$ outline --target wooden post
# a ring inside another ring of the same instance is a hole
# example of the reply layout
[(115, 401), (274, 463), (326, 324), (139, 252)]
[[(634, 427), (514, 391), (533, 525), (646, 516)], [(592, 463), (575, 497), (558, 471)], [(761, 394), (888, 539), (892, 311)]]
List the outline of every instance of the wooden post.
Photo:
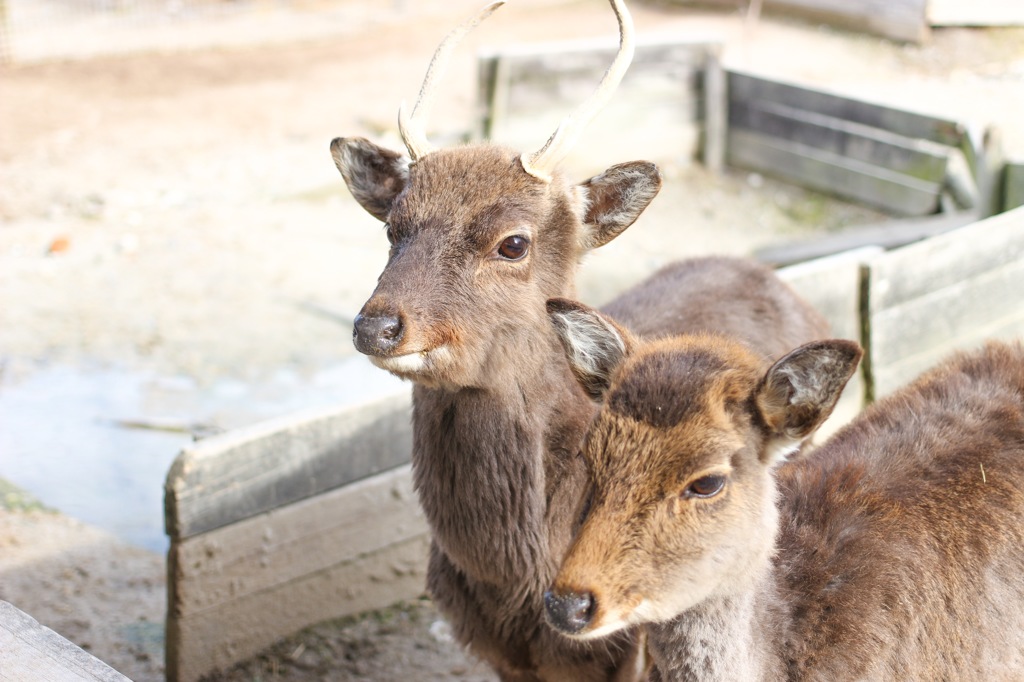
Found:
[(1024, 161), (1019, 162), (1010, 162), (1006, 164), (1003, 177), (1003, 206), (1004, 210), (1009, 210), (1024, 206)]
[(703, 162), (708, 169), (715, 173), (721, 172), (725, 164), (725, 153), (728, 113), (728, 96), (725, 71), (721, 62), (720, 51), (717, 47), (709, 49), (704, 74), (704, 100), (705, 108)]

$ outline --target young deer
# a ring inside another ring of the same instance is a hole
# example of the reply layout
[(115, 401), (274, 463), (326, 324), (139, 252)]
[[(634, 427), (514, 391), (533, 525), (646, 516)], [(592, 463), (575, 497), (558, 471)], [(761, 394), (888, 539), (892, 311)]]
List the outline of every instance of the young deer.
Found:
[[(521, 154), (490, 144), (432, 150), (421, 128), (439, 70), (458, 38), (495, 7), (455, 31), (438, 49), (411, 117), (400, 111), (400, 128), (411, 158), (354, 137), (332, 141), (332, 154), (353, 195), (370, 213), (385, 222), (392, 249), (376, 289), (355, 321), (354, 345), (380, 367), (413, 381), (413, 478), (433, 535), (427, 580), (429, 592), (452, 625), (456, 638), (493, 666), (504, 680), (627, 680), (642, 675), (643, 659), (629, 631), (604, 641), (572, 642), (545, 625), (543, 596), (575, 531), (587, 473), (578, 453), (583, 433), (596, 408), (575, 382), (544, 310), (547, 298), (573, 295), (577, 262), (589, 250), (607, 243), (632, 224), (661, 188), (656, 166), (640, 161), (619, 165), (574, 186), (554, 168), (584, 124), (606, 101), (632, 58), (632, 24), (620, 0), (611, 0), (621, 31), (620, 51), (595, 94), (537, 153)], [(713, 260), (661, 273), (607, 308), (640, 334), (670, 334), (703, 322), (696, 302), (717, 301), (719, 312), (750, 320), (750, 326), (779, 300), (769, 293), (778, 283), (765, 271), (739, 261)], [(820, 320), (807, 312), (808, 325), (776, 330), (800, 341), (820, 335)], [(747, 296), (742, 309), (728, 303), (733, 289), (764, 293), (764, 306)]]
[(818, 341), (800, 347), (771, 364), (729, 338), (693, 335), (644, 343), (593, 310), (555, 300), (550, 312), (583, 385), (605, 401), (584, 442), (594, 487), (590, 511), (545, 600), (550, 623), (579, 641), (644, 624), (657, 673), (664, 680), (909, 680), (1024, 679), (1024, 346), (992, 343), (979, 352), (957, 355), (900, 392), (877, 403), (821, 447), (787, 465), (779, 465), (829, 414), (861, 357), (860, 347), (849, 341)]

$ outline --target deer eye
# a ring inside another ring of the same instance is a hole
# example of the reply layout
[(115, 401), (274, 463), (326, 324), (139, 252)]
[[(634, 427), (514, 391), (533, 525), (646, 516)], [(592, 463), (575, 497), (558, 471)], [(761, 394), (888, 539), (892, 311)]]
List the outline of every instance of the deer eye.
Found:
[(521, 259), (526, 255), (529, 245), (529, 240), (525, 237), (518, 235), (514, 235), (506, 238), (502, 241), (497, 250), (498, 255), (502, 258), (511, 261), (517, 261)]
[(697, 479), (691, 482), (688, 487), (684, 490), (682, 496), (686, 498), (709, 498), (718, 494), (724, 487), (726, 480), (726, 476), (719, 474), (712, 474)]

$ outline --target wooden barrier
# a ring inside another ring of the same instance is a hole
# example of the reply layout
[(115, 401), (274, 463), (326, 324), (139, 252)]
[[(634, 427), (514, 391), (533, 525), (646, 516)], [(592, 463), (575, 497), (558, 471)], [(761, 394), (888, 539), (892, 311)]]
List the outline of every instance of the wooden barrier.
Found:
[[(926, 5), (933, 0), (858, 0), (854, 2), (849, 0), (763, 0), (763, 6), (766, 11), (791, 14), (812, 20), (831, 24), (849, 29), (863, 31), (900, 41), (919, 42), (926, 40), (930, 32), (926, 16)], [(745, 0), (671, 0), (680, 4), (719, 4), (734, 8), (748, 5)]]
[[(713, 168), (721, 166), (724, 123), (724, 91), (718, 57), (720, 44), (710, 41), (674, 41), (638, 43), (633, 61), (614, 98), (588, 126), (567, 164), (575, 169), (589, 170), (610, 158), (624, 160), (643, 158), (664, 161), (668, 152), (673, 158), (692, 159), (703, 148), (705, 163)], [(575, 110), (593, 91), (616, 53), (617, 45), (608, 42), (578, 41), (483, 53), (478, 61), (480, 111), (479, 135), (521, 149), (537, 149), (565, 117)], [(702, 144), (702, 133), (706, 125), (710, 129), (709, 144)], [(599, 154), (587, 156), (587, 149), (599, 150)]]
[[(975, 152), (962, 124), (731, 70), (727, 71), (728, 111), (726, 158), (730, 165), (747, 168), (900, 215), (913, 216), (934, 213), (940, 208), (940, 198), (947, 187), (959, 201), (968, 204), (977, 202), (977, 187), (973, 177), (965, 178), (961, 168), (973, 168)], [(964, 162), (951, 166), (950, 160), (958, 153)]]
[(954, 349), (970, 348), (989, 338), (1006, 338), (1024, 336), (1024, 207), (1002, 214), (918, 243), (888, 252), (872, 259), (863, 271), (865, 367), (868, 377), (869, 399), (884, 396), (915, 377)]
[(0, 681), (11, 682), (45, 681), (66, 682), (131, 682), (126, 677), (10, 604), (0, 600)]
[(423, 593), (428, 533), (413, 490), (408, 462), (411, 452), (410, 399), (407, 394), (354, 408), (311, 412), (271, 421), (199, 442), (177, 456), (166, 482), (166, 526), (172, 542), (168, 555), (168, 606), (166, 636), (167, 680), (190, 681), (253, 655), (280, 638), (316, 622), (382, 607)]

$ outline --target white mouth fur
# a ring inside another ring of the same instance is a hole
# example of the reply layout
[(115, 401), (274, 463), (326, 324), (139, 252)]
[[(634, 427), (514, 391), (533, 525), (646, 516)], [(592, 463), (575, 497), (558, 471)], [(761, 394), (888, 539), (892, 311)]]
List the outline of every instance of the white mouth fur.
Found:
[(431, 368), (451, 354), (447, 346), (440, 346), (431, 350), (415, 352), (397, 356), (385, 357), (371, 357), (371, 362), (382, 369), (398, 374), (415, 374)]

